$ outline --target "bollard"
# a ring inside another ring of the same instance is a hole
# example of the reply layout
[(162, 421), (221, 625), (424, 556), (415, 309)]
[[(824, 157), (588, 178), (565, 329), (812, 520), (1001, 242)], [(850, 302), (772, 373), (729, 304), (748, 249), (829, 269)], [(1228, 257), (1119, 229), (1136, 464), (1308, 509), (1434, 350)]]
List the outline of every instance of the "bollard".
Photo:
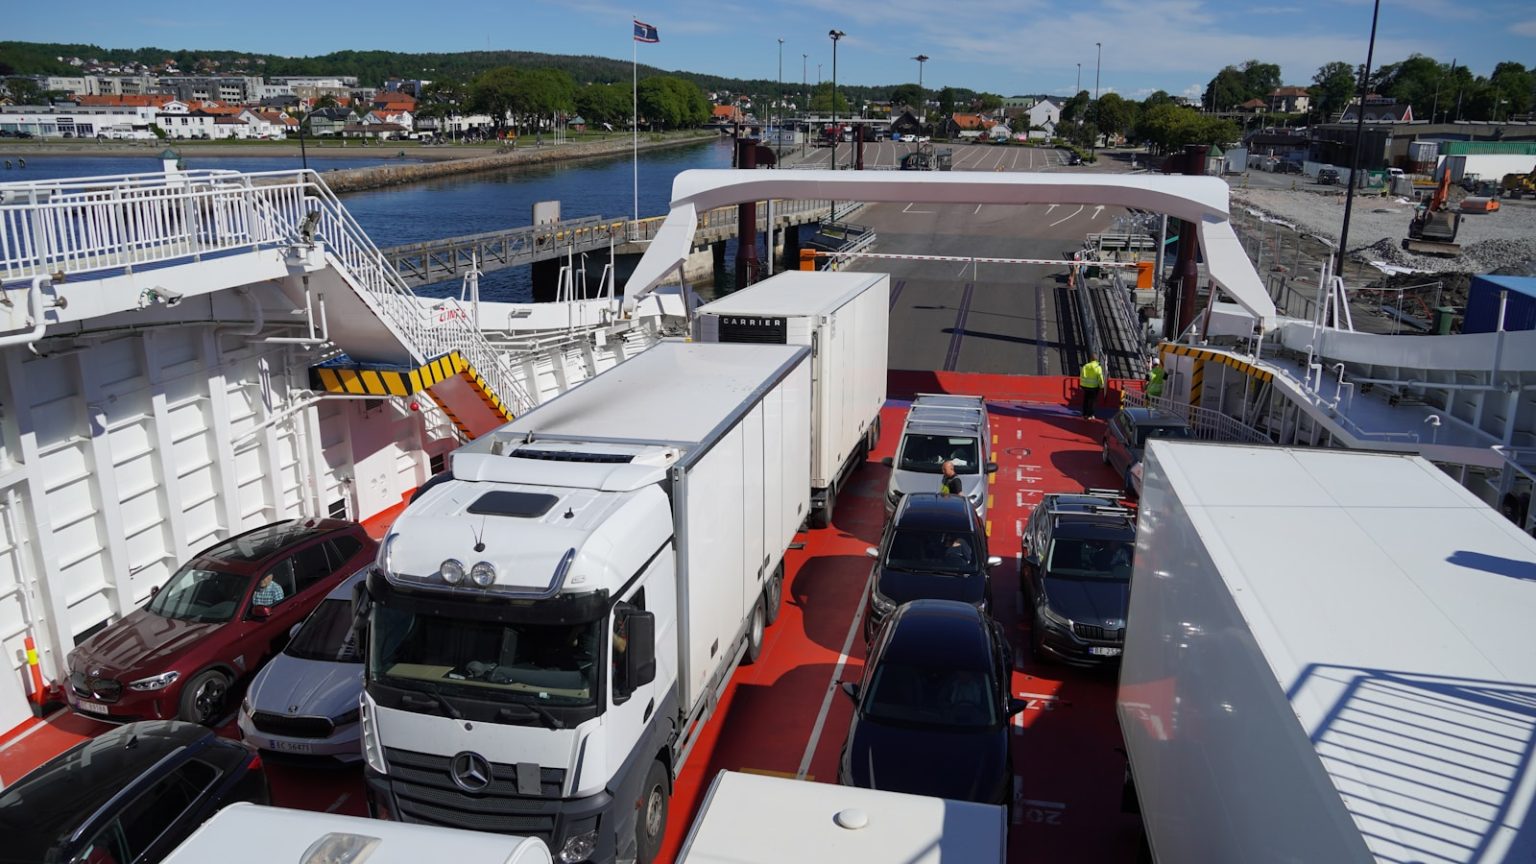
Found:
[(32, 685), (31, 700), (37, 706), (43, 705), (46, 699), (45, 694), (45, 689), (39, 665), (38, 653), (31, 635), (24, 638), (24, 648)]

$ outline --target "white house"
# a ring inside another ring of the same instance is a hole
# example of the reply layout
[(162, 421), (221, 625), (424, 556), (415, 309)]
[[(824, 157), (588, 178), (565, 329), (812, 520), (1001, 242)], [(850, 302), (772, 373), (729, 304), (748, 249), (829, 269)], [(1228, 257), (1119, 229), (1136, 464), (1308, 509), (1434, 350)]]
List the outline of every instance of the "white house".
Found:
[(215, 116), (211, 136), (214, 140), (245, 139), (255, 137), (251, 126), (238, 116), (228, 114)]
[(1045, 139), (1054, 137), (1060, 120), (1063, 103), (1053, 97), (1044, 99), (1029, 107), (1025, 113), (1028, 119), (1029, 127), (1028, 135), (1032, 139)]
[(410, 111), (402, 109), (374, 109), (368, 114), (364, 121), (365, 125), (371, 125), (394, 124), (398, 125), (407, 131), (411, 131), (414, 127), (414, 118)]
[(190, 111), (185, 103), (177, 101), (163, 105), (157, 116), (157, 123), (169, 138), (178, 139), (201, 138), (213, 138), (216, 115), (200, 111)]
[(279, 139), (284, 138), (289, 131), (297, 131), (298, 121), (283, 112), (273, 111), (258, 111), (245, 109), (237, 117), (248, 125), (249, 137), (256, 138)]
[(147, 106), (0, 106), (0, 131), (11, 133), (27, 133), (40, 138), (56, 137), (126, 139), (152, 139), (154, 135), (150, 128), (155, 122), (155, 108)]

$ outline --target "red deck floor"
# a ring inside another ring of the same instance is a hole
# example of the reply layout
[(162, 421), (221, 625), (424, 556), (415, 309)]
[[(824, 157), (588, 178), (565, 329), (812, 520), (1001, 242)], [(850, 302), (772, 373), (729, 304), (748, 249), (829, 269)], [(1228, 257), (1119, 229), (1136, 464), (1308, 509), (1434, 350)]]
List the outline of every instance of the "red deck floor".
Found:
[[(1013, 637), (1017, 656), (1013, 691), (1031, 705), (1014, 723), (1015, 801), (1011, 813), (1010, 862), (1134, 860), (1140, 829), (1136, 819), (1119, 812), (1124, 763), (1113, 709), (1115, 674), (1036, 664), (1028, 652), (1028, 631), (1019, 620), (1017, 567), (1020, 529), (1042, 493), (1116, 484), (1119, 480), (1101, 463), (1098, 447), (1103, 422), (1085, 421), (1063, 405), (1076, 386), (1069, 379), (965, 374), (891, 372), (882, 444), (839, 498), (833, 527), (801, 535), (806, 548), (789, 552), (784, 610), (768, 633), (761, 661), (735, 672), (716, 712), (675, 783), (663, 860), (672, 861), (713, 775), (726, 768), (835, 783), (839, 752), (851, 717), (851, 703), (836, 686), (860, 675), (865, 654), (859, 619), (870, 564), (863, 549), (878, 542), (883, 522), (882, 496), (888, 471), (877, 460), (891, 454), (910, 397), (917, 392), (975, 393), (988, 397), (998, 466), (989, 514), (991, 551), (1005, 562), (993, 573), (997, 615)], [(268, 761), (274, 804), (362, 815), (366, 810), (359, 767)], [(64, 711), (0, 737), (0, 777), (9, 781), (106, 726)], [(380, 532), (396, 514), (389, 512), (369, 526)], [(232, 719), (220, 732), (238, 736)]]

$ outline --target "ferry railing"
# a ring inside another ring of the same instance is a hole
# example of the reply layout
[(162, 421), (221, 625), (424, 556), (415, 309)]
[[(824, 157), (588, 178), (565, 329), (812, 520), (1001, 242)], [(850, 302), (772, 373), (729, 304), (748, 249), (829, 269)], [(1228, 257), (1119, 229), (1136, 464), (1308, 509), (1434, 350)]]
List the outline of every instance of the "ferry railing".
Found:
[(1122, 406), (1157, 409), (1178, 416), (1188, 423), (1194, 437), (1200, 440), (1262, 444), (1273, 444), (1272, 440), (1261, 431), (1219, 411), (1198, 406), (1192, 406), (1167, 397), (1148, 397), (1144, 391), (1127, 389), (1121, 392)]

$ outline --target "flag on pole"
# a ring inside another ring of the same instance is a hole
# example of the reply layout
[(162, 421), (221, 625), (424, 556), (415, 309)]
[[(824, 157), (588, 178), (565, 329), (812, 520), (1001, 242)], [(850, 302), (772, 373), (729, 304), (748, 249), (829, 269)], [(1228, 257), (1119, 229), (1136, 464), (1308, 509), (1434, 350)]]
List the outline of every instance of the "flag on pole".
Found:
[(648, 43), (659, 43), (659, 35), (656, 27), (634, 19), (634, 41)]

